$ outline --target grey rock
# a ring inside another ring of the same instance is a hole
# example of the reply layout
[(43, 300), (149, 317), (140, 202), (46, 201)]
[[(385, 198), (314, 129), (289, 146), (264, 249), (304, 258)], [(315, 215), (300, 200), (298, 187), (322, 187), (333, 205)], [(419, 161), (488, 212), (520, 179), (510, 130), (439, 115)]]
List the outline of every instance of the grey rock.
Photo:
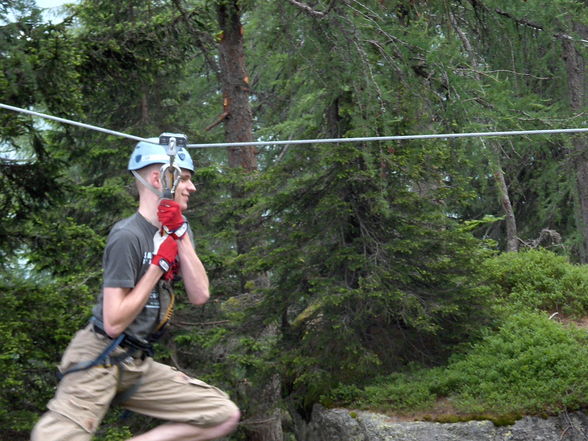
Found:
[(509, 426), (497, 427), (490, 421), (472, 421), (460, 423), (413, 422), (397, 421), (385, 415), (368, 412), (343, 409), (326, 409), (318, 404), (313, 410), (311, 421), (307, 422), (297, 419), (297, 441), (588, 441), (588, 416), (581, 412), (563, 413), (558, 416), (543, 418), (528, 416)]

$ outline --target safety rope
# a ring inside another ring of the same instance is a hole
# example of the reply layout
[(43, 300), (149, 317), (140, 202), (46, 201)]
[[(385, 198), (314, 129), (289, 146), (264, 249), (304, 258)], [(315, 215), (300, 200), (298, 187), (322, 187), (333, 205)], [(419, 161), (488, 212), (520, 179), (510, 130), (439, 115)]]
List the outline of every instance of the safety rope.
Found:
[[(588, 128), (565, 128), (562, 129), (526, 130), (504, 131), (494, 131), (459, 133), (383, 136), (342, 138), (300, 139), (278, 141), (280, 140), (213, 143), (187, 144), (186, 148), (218, 148), (233, 147), (304, 144), (334, 143), (380, 141), (387, 141), (425, 139), (441, 139), (475, 137), (517, 136), (528, 135), (581, 133), (588, 132)], [(31, 115), (110, 134), (134, 140), (152, 143), (158, 143), (147, 139), (112, 130), (106, 129), (96, 126), (49, 115), (0, 103), (1, 108)]]

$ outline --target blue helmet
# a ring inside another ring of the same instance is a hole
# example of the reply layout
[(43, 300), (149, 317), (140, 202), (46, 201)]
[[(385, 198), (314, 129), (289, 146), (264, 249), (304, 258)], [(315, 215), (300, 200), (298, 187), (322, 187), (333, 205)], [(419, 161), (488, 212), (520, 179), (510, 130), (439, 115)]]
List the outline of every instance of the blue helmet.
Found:
[[(170, 162), (170, 157), (167, 153), (165, 145), (159, 145), (159, 138), (148, 138), (149, 141), (153, 141), (153, 143), (142, 141), (138, 142), (129, 160), (128, 171), (134, 171), (153, 164), (166, 164)], [(181, 168), (194, 172), (194, 164), (187, 150), (183, 147), (177, 147), (177, 152), (174, 158), (174, 164)]]

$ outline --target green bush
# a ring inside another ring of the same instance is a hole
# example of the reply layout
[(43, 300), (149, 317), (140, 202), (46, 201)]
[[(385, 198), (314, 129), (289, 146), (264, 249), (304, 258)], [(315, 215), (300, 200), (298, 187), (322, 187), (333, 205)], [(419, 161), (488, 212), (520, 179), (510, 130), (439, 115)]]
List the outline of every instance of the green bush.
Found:
[(489, 335), (472, 349), (464, 358), (449, 364), (444, 382), (439, 385), (438, 391), (453, 397), (456, 409), (470, 413), (490, 412), (499, 413), (551, 413), (566, 409), (576, 409), (588, 404), (588, 347), (588, 334), (574, 327), (565, 327), (559, 323), (548, 319), (544, 314), (532, 312), (522, 312), (509, 318), (497, 333)]
[(486, 260), (484, 264), (484, 271), (487, 276), (489, 295), (493, 295), (504, 305), (508, 305), (514, 308), (528, 308), (550, 312), (557, 312), (576, 317), (584, 316), (588, 311), (588, 272), (585, 266), (571, 264), (567, 258), (546, 250), (530, 250), (517, 253), (504, 253)]
[(568, 259), (545, 250), (531, 250), (518, 253), (505, 253), (488, 259), (482, 264), (487, 283), (479, 290), (493, 300), (500, 324), (497, 329), (486, 329), (483, 339), (451, 358), (447, 366), (430, 369), (410, 367), (403, 373), (397, 373), (375, 380), (368, 387), (352, 388), (348, 385), (337, 386), (323, 403), (345, 403), (352, 406), (393, 412), (431, 411), (437, 399), (446, 398), (457, 413), (473, 417), (491, 415), (495, 417), (529, 413), (552, 413), (564, 409), (575, 409), (588, 405), (588, 384), (585, 380), (588, 376), (588, 334), (578, 328), (566, 326), (547, 317), (554, 312), (576, 318), (585, 316), (588, 311), (588, 273), (583, 266), (571, 264)]
[(322, 404), (328, 406), (341, 405), (384, 412), (390, 411), (399, 412), (427, 411), (433, 406), (438, 397), (437, 391), (445, 373), (445, 368), (424, 368), (412, 364), (404, 373), (395, 373), (375, 379), (371, 384), (361, 388), (354, 385), (340, 385), (333, 389), (328, 396), (323, 397)]
[(107, 427), (104, 434), (100, 436), (95, 436), (92, 441), (124, 441), (130, 439), (133, 435), (129, 429), (129, 428), (125, 426), (121, 427), (109, 426), (111, 427)]
[[(544, 313), (525, 311), (512, 315), (495, 333), (489, 333), (466, 354), (456, 357), (445, 367), (415, 370), (405, 374), (394, 374), (365, 388), (359, 393), (355, 393), (349, 404), (357, 407), (398, 412), (432, 410), (434, 403), (441, 398), (447, 398), (457, 413), (473, 417), (492, 415), (497, 418), (504, 415), (538, 414), (553, 413), (566, 409), (577, 409), (588, 405), (588, 346), (588, 334), (575, 327), (568, 327), (549, 319)], [(333, 399), (344, 398), (346, 394), (338, 394), (339, 388), (334, 391)]]
[(89, 318), (91, 301), (93, 294), (88, 287), (90, 276), (84, 273), (78, 277), (61, 278), (55, 281), (38, 277), (20, 278), (8, 273), (1, 273), (0, 278), (0, 369), (2, 373), (0, 380), (0, 439), (22, 440), (27, 439), (32, 426), (46, 409), (46, 404), (53, 394), (56, 383), (56, 366), (64, 349), (75, 331)]
[(413, 376), (396, 375), (389, 377), (389, 383), (366, 387), (365, 391), (370, 397), (371, 401), (377, 408), (384, 409), (391, 407), (399, 411), (411, 411), (422, 410), (431, 407), (435, 401), (436, 397), (432, 390), (431, 383), (427, 381), (430, 377), (419, 379)]

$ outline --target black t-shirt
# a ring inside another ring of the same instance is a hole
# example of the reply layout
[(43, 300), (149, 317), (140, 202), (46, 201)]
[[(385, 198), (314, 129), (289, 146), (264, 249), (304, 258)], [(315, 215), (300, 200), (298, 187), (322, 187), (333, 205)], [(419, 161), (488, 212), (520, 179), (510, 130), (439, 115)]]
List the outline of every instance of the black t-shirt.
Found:
[[(159, 229), (150, 223), (139, 213), (135, 213), (134, 215), (115, 224), (109, 235), (103, 257), (103, 288), (109, 287), (118, 288), (134, 288), (149, 267), (153, 256), (155, 234), (159, 235)], [(125, 333), (139, 339), (144, 340), (157, 328), (170, 302), (169, 294), (172, 288), (165, 289), (160, 285), (169, 283), (161, 280), (154, 288), (146, 305), (133, 322), (126, 328)], [(103, 323), (103, 290), (98, 297), (97, 303), (93, 309), (94, 316)]]

